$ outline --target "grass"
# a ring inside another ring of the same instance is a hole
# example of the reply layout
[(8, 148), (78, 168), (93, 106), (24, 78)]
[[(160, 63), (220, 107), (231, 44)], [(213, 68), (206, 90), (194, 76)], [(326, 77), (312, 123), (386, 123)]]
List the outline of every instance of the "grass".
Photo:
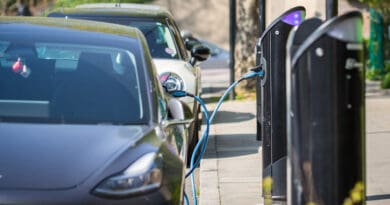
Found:
[[(254, 90), (244, 91), (246, 90), (238, 90), (237, 92), (236, 90), (236, 95), (234, 100), (240, 101), (251, 100), (256, 100), (256, 91)], [(202, 99), (204, 100), (206, 104), (211, 103), (217, 103), (220, 99), (223, 96), (212, 96), (210, 97)], [(223, 100), (224, 102), (229, 100), (229, 96), (228, 96)]]
[(386, 74), (383, 78), (381, 82), (381, 88), (384, 89), (389, 89), (390, 87), (390, 72)]
[[(211, 96), (213, 97), (204, 98), (204, 100), (206, 104), (211, 103), (217, 103), (220, 99), (221, 96)], [(228, 96), (223, 100), (224, 102), (229, 100), (229, 96)]]
[(256, 91), (254, 90), (238, 90), (236, 93), (235, 100), (241, 101), (248, 100), (256, 100)]

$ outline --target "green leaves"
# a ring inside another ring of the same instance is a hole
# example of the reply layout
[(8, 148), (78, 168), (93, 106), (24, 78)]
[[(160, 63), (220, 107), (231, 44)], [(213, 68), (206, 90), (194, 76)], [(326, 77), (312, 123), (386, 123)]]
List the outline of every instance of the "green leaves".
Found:
[(70, 0), (56, 0), (54, 6), (55, 8), (62, 7), (74, 7), (77, 5), (89, 3), (144, 3), (152, 1), (153, 0)]
[(359, 0), (360, 2), (365, 3), (370, 7), (371, 7), (377, 10), (383, 15), (389, 15), (390, 13), (390, 0)]

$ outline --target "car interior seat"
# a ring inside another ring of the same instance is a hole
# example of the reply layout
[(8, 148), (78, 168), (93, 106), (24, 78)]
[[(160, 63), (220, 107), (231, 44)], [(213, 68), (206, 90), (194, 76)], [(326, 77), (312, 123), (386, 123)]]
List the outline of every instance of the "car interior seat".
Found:
[(67, 119), (84, 121), (113, 122), (127, 122), (131, 119), (137, 119), (139, 115), (139, 109), (138, 100), (134, 97), (126, 86), (119, 80), (115, 77), (116, 74), (113, 68), (113, 62), (110, 54), (87, 52), (82, 52), (79, 58), (77, 68), (68, 80), (61, 82), (58, 86), (54, 99), (53, 99), (55, 106), (53, 114), (64, 119), (66, 121)]

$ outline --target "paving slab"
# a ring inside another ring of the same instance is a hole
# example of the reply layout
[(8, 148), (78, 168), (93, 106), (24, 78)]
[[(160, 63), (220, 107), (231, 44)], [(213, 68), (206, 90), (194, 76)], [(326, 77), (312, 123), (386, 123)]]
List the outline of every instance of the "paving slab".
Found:
[[(256, 110), (255, 101), (235, 101), (224, 103), (221, 108), (221, 112), (216, 115), (215, 120), (211, 127), (211, 136), (204, 160), (202, 160), (201, 165), (200, 182), (201, 186), (200, 193), (200, 205), (208, 204), (219, 205), (233, 205), (237, 204), (254, 205), (262, 204), (261, 189), (261, 168), (262, 164), (261, 159), (261, 146), (260, 142), (256, 140), (256, 119), (253, 110)], [(209, 106), (212, 111), (215, 104)], [(217, 177), (217, 179), (210, 179), (210, 177)], [(213, 185), (209, 185), (216, 182), (219, 184)], [(213, 196), (210, 200), (207, 197)]]

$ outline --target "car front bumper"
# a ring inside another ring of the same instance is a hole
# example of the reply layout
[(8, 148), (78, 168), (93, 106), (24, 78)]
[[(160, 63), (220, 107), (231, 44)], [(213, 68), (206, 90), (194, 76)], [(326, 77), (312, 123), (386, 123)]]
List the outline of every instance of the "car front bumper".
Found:
[(170, 195), (162, 187), (159, 190), (142, 195), (137, 196), (129, 198), (119, 199), (112, 199), (100, 198), (84, 191), (79, 188), (71, 189), (73, 190), (39, 191), (15, 191), (17, 190), (9, 191), (0, 190), (0, 204), (9, 205), (68, 205), (72, 204), (73, 205), (118, 205), (140, 205), (138, 204), (147, 205), (163, 205), (180, 204), (177, 202), (172, 202), (174, 201)]

